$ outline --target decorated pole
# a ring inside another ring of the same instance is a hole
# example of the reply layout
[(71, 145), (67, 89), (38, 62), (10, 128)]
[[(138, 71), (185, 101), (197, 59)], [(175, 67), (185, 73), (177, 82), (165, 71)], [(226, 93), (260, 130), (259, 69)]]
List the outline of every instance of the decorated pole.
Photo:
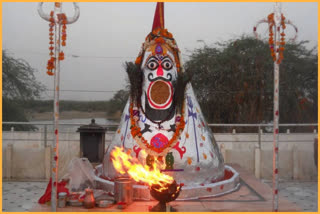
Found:
[(50, 48), (49, 46), (50, 54), (50, 58), (48, 62), (47, 70), (47, 74), (54, 77), (54, 139), (52, 149), (53, 147), (52, 164), (52, 182), (51, 205), (51, 210), (55, 212), (57, 207), (57, 193), (58, 173), (59, 141), (59, 97), (60, 67), (60, 63), (64, 58), (64, 54), (61, 50), (61, 46), (66, 46), (66, 24), (71, 24), (78, 20), (80, 13), (77, 3), (73, 3), (75, 11), (74, 16), (69, 18), (62, 12), (62, 2), (55, 2), (54, 6), (54, 10), (49, 13), (51, 14), (45, 14), (42, 7), (44, 3), (40, 2), (38, 6), (38, 12), (41, 18), (49, 22), (50, 22), (49, 27)]
[[(256, 37), (259, 38), (257, 32), (257, 28), (259, 24), (264, 23), (268, 23), (269, 27), (269, 42), (271, 54), (274, 62), (274, 96), (273, 119), (273, 198), (272, 202), (273, 206), (273, 211), (278, 211), (278, 192), (279, 154), (279, 115), (280, 117), (279, 110), (279, 66), (283, 58), (283, 54), (285, 42), (285, 35), (284, 30), (286, 27), (286, 23), (294, 27), (296, 33), (292, 41), (296, 38), (298, 30), (296, 26), (292, 24), (288, 19), (287, 21), (281, 12), (281, 7), (280, 3), (275, 3), (274, 9), (274, 13), (269, 14), (267, 19), (263, 19), (258, 22), (254, 27), (254, 32)], [(279, 31), (282, 29), (282, 32)]]

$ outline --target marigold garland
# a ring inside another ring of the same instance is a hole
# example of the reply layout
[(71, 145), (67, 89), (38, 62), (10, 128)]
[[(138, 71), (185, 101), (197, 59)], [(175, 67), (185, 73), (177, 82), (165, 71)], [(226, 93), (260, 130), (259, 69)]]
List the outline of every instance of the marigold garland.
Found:
[(55, 74), (51, 71), (54, 69), (54, 65), (55, 59), (56, 58), (52, 57), (48, 60), (47, 69), (48, 69), (47, 74), (51, 76)]
[(184, 129), (185, 125), (184, 117), (183, 116), (184, 112), (182, 108), (182, 113), (180, 121), (177, 127), (176, 128), (175, 132), (171, 139), (169, 140), (168, 144), (161, 148), (156, 148), (149, 144), (147, 140), (142, 136), (141, 129), (137, 124), (138, 122), (134, 119), (134, 115), (133, 108), (134, 110), (133, 104), (131, 101), (130, 106), (130, 112), (131, 128), (130, 126), (132, 136), (136, 141), (142, 149), (144, 149), (148, 151), (147, 153), (151, 155), (159, 156), (164, 155), (176, 144), (179, 139), (180, 135)]
[(164, 41), (163, 37), (159, 37), (155, 39), (155, 42), (158, 43), (164, 44), (165, 43), (165, 39)]
[(49, 27), (49, 42), (50, 48), (49, 46), (50, 53), (48, 54), (52, 57), (48, 60), (47, 65), (47, 74), (51, 76), (55, 74), (51, 71), (55, 68), (54, 63), (55, 58), (53, 57), (54, 53), (53, 51), (54, 49), (53, 44), (54, 46), (53, 35), (54, 37), (53, 29), (54, 31), (53, 27), (55, 26), (55, 21), (53, 15), (54, 17), (54, 11), (51, 11), (50, 13), (50, 17), (49, 22), (50, 20)]
[[(54, 75), (53, 69), (54, 70), (55, 68), (55, 60), (56, 58), (54, 56), (54, 43), (55, 45), (54, 38), (54, 28), (56, 24), (55, 22), (54, 15), (54, 11), (52, 11), (50, 12), (49, 27), (49, 47), (50, 53), (49, 51), (50, 58), (47, 63), (47, 74), (51, 76)], [(66, 40), (67, 36), (66, 31), (67, 18), (65, 14), (63, 13), (59, 14), (57, 14), (58, 20), (58, 22), (62, 24), (61, 37), (61, 41), (56, 41), (61, 43), (62, 46), (66, 46)], [(64, 54), (62, 50), (59, 54), (58, 59), (59, 60), (61, 61), (64, 60)]]
[(149, 33), (145, 39), (145, 41), (142, 45), (142, 48), (135, 62), (136, 65), (141, 66), (141, 64), (143, 60), (143, 55), (148, 46), (149, 46), (154, 42), (163, 44), (165, 43), (171, 48), (175, 59), (177, 70), (179, 73), (181, 69), (180, 60), (181, 56), (180, 55), (180, 51), (171, 33), (166, 29), (156, 28), (150, 33)]
[(67, 36), (66, 31), (67, 18), (65, 14), (63, 12), (61, 15), (61, 23), (63, 24), (62, 29), (61, 38), (62, 42), (61, 45), (64, 46), (66, 45), (66, 40)]
[(64, 60), (64, 54), (62, 50), (59, 54), (59, 58), (57, 59), (61, 60), (59, 61)]
[[(271, 53), (271, 57), (274, 59), (272, 60), (277, 62), (277, 64), (280, 64), (284, 57), (283, 56), (284, 47), (285, 43), (285, 35), (284, 30), (286, 27), (285, 22), (285, 18), (283, 14), (281, 14), (281, 21), (282, 33), (279, 35), (281, 36), (280, 40), (279, 48), (278, 50), (274, 50), (275, 48), (274, 37), (273, 28), (275, 24), (274, 17), (274, 13), (272, 13), (268, 15), (269, 31), (269, 44)], [(276, 58), (276, 51), (279, 52), (278, 61)], [(278, 28), (277, 31), (280, 31), (280, 28)]]

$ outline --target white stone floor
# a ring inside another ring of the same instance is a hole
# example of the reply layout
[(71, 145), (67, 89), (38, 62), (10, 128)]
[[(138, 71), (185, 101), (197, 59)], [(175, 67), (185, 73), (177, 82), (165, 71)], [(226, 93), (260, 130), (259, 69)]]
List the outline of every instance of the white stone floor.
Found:
[[(293, 203), (298, 205), (304, 212), (317, 212), (318, 210), (318, 183), (316, 182), (308, 182), (286, 181), (280, 181), (279, 184), (279, 194), (284, 197), (289, 201)], [(261, 181), (267, 184), (272, 188), (272, 181), (263, 180)]]
[(40, 197), (44, 194), (47, 184), (47, 182), (3, 182), (2, 187), (2, 211), (5, 212), (10, 212), (14, 211), (19, 212), (28, 212), (37, 202)]
[[(44, 193), (45, 189), (47, 185), (47, 182), (3, 182), (2, 197), (3, 202), (2, 205), (3, 207), (2, 212), (27, 212), (36, 204), (38, 200)], [(297, 204), (305, 212), (318, 211), (318, 187), (317, 182), (308, 182), (286, 181), (280, 181), (279, 188), (280, 194), (286, 198), (290, 201)], [(262, 182), (266, 183), (272, 187), (272, 181), (262, 180)]]

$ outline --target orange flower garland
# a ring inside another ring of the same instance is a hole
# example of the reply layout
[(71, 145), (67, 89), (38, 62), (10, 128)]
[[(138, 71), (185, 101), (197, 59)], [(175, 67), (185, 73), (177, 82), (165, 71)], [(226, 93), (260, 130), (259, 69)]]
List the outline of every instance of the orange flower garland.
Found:
[(273, 37), (274, 33), (273, 35), (274, 18), (274, 13), (272, 13), (268, 15), (269, 31), (269, 42), (271, 54), (271, 56), (273, 59), (274, 62), (276, 60), (276, 56), (274, 50), (274, 42)]
[[(50, 53), (48, 54), (52, 57), (48, 60), (47, 65), (47, 74), (51, 76), (54, 75), (53, 69), (55, 68), (55, 60), (56, 58), (54, 56), (54, 47), (53, 45), (55, 44), (54, 39), (54, 28), (56, 23), (55, 22), (54, 15), (54, 11), (51, 11), (50, 13), (50, 17), (49, 22), (50, 20), (49, 29), (49, 42), (50, 48), (49, 46)], [(57, 14), (57, 16), (60, 24), (61, 23), (62, 24), (61, 37), (61, 45), (64, 46), (66, 45), (66, 40), (67, 36), (66, 31), (67, 18), (65, 14), (63, 13), (59, 14)], [(64, 54), (62, 50), (59, 54), (58, 59), (59, 60), (61, 61), (64, 60)]]
[(48, 54), (52, 57), (48, 60), (47, 65), (47, 74), (51, 76), (55, 74), (51, 71), (55, 68), (54, 64), (55, 58), (53, 56), (54, 54), (53, 49), (54, 51), (53, 43), (54, 45), (53, 38), (54, 34), (53, 31), (53, 27), (55, 26), (54, 13), (52, 10), (50, 13), (50, 17), (49, 22), (50, 20), (49, 29), (49, 37), (50, 43), (49, 41), (50, 48), (49, 46), (50, 53)]
[(157, 28), (147, 35), (145, 39), (145, 43), (143, 43), (142, 48), (137, 58), (136, 59), (135, 64), (141, 66), (141, 65), (143, 58), (142, 59), (145, 49), (146, 51), (146, 47), (150, 45), (150, 43), (154, 42), (163, 44), (166, 43), (172, 50), (176, 63), (177, 70), (178, 72), (181, 70), (180, 59), (180, 50), (179, 50), (175, 41), (172, 34), (166, 29)]
[(150, 145), (146, 139), (142, 136), (141, 129), (138, 125), (137, 127), (136, 121), (134, 119), (133, 108), (133, 104), (131, 101), (130, 108), (130, 112), (131, 128), (130, 126), (132, 136), (143, 149), (149, 150), (149, 154), (158, 156), (162, 155), (171, 149), (175, 145), (178, 140), (180, 136), (180, 135), (184, 129), (185, 125), (185, 123), (183, 115), (183, 111), (182, 109), (182, 114), (180, 122), (181, 123), (177, 126), (174, 134), (167, 144), (164, 147), (160, 148), (156, 148)]
[(59, 58), (57, 59), (61, 60), (59, 61), (64, 60), (64, 54), (62, 50), (59, 54)]
[(159, 37), (155, 39), (155, 42), (158, 43), (164, 44), (165, 43), (165, 39), (164, 41), (163, 37)]
[(62, 42), (61, 45), (64, 46), (66, 45), (66, 36), (67, 38), (66, 30), (67, 18), (65, 14), (63, 12), (61, 15), (61, 20), (63, 25), (62, 28), (62, 34), (61, 38)]
[(48, 68), (47, 74), (51, 76), (55, 74), (51, 71), (53, 70), (55, 66), (54, 65), (55, 58), (53, 57), (51, 57), (48, 61), (47, 66), (47, 70)]
[[(273, 28), (275, 24), (274, 17), (274, 13), (272, 13), (268, 15), (269, 31), (269, 42), (271, 54), (271, 56), (273, 59), (273, 61), (277, 61), (277, 65), (278, 64), (280, 64), (284, 57), (283, 56), (284, 47), (285, 43), (285, 35), (284, 30), (286, 27), (285, 22), (285, 18), (282, 13), (281, 15), (281, 21), (282, 33), (280, 34), (281, 38), (280, 39), (281, 41), (279, 45), (279, 50), (275, 50), (280, 53), (279, 54), (278, 61), (276, 58), (276, 56), (274, 48), (275, 48), (274, 44), (274, 37)], [(280, 29), (275, 29), (278, 31), (280, 31)]]
[(277, 63), (280, 64), (284, 57), (283, 56), (283, 52), (285, 48), (284, 49), (285, 41), (285, 36), (284, 29), (286, 28), (285, 21), (285, 16), (284, 18), (283, 14), (281, 14), (281, 19), (282, 33), (279, 35), (281, 35), (281, 39), (280, 39), (281, 41), (279, 47), (279, 57)]

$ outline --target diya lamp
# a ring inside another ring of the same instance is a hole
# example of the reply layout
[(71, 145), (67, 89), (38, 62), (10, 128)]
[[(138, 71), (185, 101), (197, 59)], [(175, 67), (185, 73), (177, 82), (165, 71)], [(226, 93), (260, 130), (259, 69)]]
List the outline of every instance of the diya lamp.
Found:
[(170, 209), (167, 211), (176, 211), (175, 209), (167, 204), (168, 202), (173, 201), (179, 196), (181, 189), (183, 185), (182, 184), (178, 185), (174, 179), (173, 183), (165, 185), (164, 187), (160, 187), (160, 185), (156, 184), (152, 185), (151, 188), (150, 192), (151, 196), (159, 202), (156, 206), (152, 207), (149, 211), (156, 212), (166, 212), (168, 207)]

